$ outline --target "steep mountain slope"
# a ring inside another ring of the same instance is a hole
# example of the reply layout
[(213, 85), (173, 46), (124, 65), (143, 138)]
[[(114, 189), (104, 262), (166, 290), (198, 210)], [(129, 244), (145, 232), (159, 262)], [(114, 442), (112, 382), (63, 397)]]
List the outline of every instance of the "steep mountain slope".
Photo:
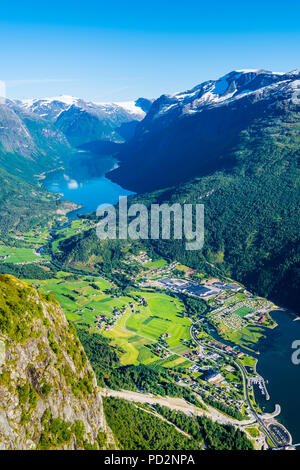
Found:
[(10, 100), (0, 102), (0, 200), (1, 204), (0, 215), (0, 235), (14, 230), (25, 231), (34, 223), (42, 223), (59, 213), (65, 213), (68, 204), (58, 202), (57, 197), (42, 190), (38, 183), (37, 175), (61, 166), (64, 158), (71, 154), (71, 148), (65, 137), (53, 124), (23, 108), (20, 104)]
[[(195, 268), (202, 266), (205, 259), (258, 294), (272, 298), (281, 304), (300, 312), (299, 296), (300, 282), (300, 179), (299, 164), (300, 158), (299, 72), (282, 75), (263, 72), (235, 72), (226, 76), (226, 82), (231, 81), (230, 93), (215, 96), (211, 91), (204, 92), (208, 85), (204, 84), (190, 93), (176, 95), (173, 111), (164, 107), (162, 98), (154, 103), (146, 118), (141, 122), (136, 136), (127, 147), (132, 149), (132, 159), (124, 160), (119, 169), (111, 173), (112, 177), (122, 183), (141, 192), (171, 182), (177, 184), (163, 189), (133, 197), (134, 201), (143, 202), (147, 204), (168, 202), (201, 203), (205, 205), (205, 238), (203, 251), (186, 251), (184, 243), (177, 241), (148, 240), (150, 244), (163, 256), (180, 260)], [(89, 239), (77, 240), (79, 250), (86, 245), (91, 256), (94, 244), (92, 234), (85, 234)], [(66, 260), (70, 260), (76, 251), (76, 241), (69, 240), (68, 246), (64, 246)], [(188, 102), (196, 107), (192, 114), (183, 111)], [(220, 84), (209, 82), (209, 86), (220, 90)], [(198, 92), (201, 96), (198, 101), (190, 98)]]
[(134, 102), (110, 104), (101, 104), (87, 103), (82, 100), (68, 96), (56, 97), (58, 98), (15, 101), (6, 99), (0, 103), (0, 193), (1, 209), (0, 230), (2, 234), (11, 230), (27, 230), (33, 223), (47, 221), (57, 213), (65, 213), (67, 206), (65, 202), (58, 202), (56, 197), (42, 190), (36, 176), (64, 166), (74, 151), (73, 145), (86, 144), (91, 146), (91, 151), (98, 154), (116, 153), (116, 149), (110, 148), (106, 144), (119, 146), (111, 140), (123, 141), (131, 136), (137, 122), (145, 116), (145, 109), (150, 106), (151, 102), (142, 98)]
[(148, 191), (183, 182), (193, 177), (207, 175), (222, 169), (231, 170), (236, 164), (231, 155), (232, 148), (239, 143), (240, 133), (248, 128), (257, 119), (269, 116), (271, 118), (282, 113), (299, 110), (300, 100), (300, 71), (283, 74), (262, 71), (234, 71), (215, 81), (209, 81), (197, 86), (191, 90), (171, 96), (164, 95), (154, 102), (144, 120), (138, 125), (135, 136), (119, 155), (122, 165), (111, 173), (110, 177), (124, 186), (139, 192)]
[(118, 142), (122, 142), (132, 135), (138, 122), (144, 118), (146, 113), (150, 107), (152, 102), (142, 97), (135, 102), (101, 103), (88, 102), (71, 96), (64, 95), (60, 97), (29, 100), (25, 100), (19, 104), (24, 109), (56, 124), (57, 128), (61, 130), (72, 146), (77, 146), (98, 140), (109, 140)]
[(202, 254), (210, 262), (242, 282), (250, 289), (264, 296), (270, 297), (282, 304), (300, 312), (299, 294), (300, 284), (300, 173), (299, 169), (300, 145), (300, 115), (296, 112), (284, 112), (280, 115), (259, 119), (240, 135), (239, 143), (227, 157), (237, 163), (231, 172), (220, 171), (208, 176), (196, 179), (173, 188), (139, 196), (137, 199), (155, 202), (168, 202), (203, 203), (205, 210), (205, 239), (202, 253), (185, 251), (184, 244), (177, 242), (153, 241), (154, 246), (164, 255), (180, 259), (195, 267), (199, 266)]
[(6, 100), (5, 102), (0, 104), (0, 166), (10, 173), (15, 174), (27, 180), (31, 180), (34, 175), (56, 167), (62, 162), (61, 156), (71, 152), (71, 148), (65, 137), (54, 125), (39, 117), (10, 100)]
[(123, 103), (87, 103), (81, 102), (73, 105), (67, 110), (61, 113), (58, 117), (56, 122), (58, 127), (66, 136), (69, 141), (73, 146), (77, 146), (98, 140), (108, 140), (118, 142), (124, 142), (123, 135), (117, 132), (123, 124), (134, 123), (135, 126), (137, 122), (144, 118), (145, 112), (133, 102)]
[(54, 299), (45, 296), (29, 285), (11, 276), (1, 274), (0, 282), (0, 449), (52, 449), (103, 448), (106, 441), (105, 433), (106, 427), (101, 396), (98, 391), (96, 378), (77, 337), (75, 329), (67, 321), (61, 309)]

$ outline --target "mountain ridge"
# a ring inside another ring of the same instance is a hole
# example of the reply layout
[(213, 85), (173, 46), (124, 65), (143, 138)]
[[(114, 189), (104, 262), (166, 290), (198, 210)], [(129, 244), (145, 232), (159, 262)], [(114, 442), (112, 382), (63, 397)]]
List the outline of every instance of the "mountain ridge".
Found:
[(240, 132), (248, 127), (255, 119), (262, 118), (268, 114), (272, 115), (299, 108), (300, 102), (300, 72), (296, 71), (283, 74), (262, 71), (252, 72), (231, 72), (218, 80), (204, 82), (188, 91), (173, 95), (163, 95), (154, 101), (145, 119), (138, 124), (134, 138), (128, 142), (118, 156), (121, 162), (120, 166), (109, 174), (110, 179), (128, 188), (138, 192), (159, 189), (185, 181), (196, 176), (203, 176), (221, 168), (232, 167), (232, 162), (224, 162), (224, 156), (234, 144)]

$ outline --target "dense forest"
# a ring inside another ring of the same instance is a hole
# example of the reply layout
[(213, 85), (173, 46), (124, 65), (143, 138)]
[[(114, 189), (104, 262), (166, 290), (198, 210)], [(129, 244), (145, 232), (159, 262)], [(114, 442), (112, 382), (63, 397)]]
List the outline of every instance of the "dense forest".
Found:
[(169, 409), (169, 408), (158, 405), (154, 405), (154, 407), (158, 412), (160, 414), (197, 440), (203, 439), (208, 449), (217, 450), (249, 450), (253, 449), (253, 445), (242, 431), (239, 430), (230, 425), (222, 425), (216, 422), (214, 422), (204, 416), (197, 416), (189, 417), (182, 412)]
[[(126, 401), (113, 398), (104, 398), (104, 409), (108, 423), (111, 427), (117, 439), (121, 449), (132, 450), (130, 449), (145, 450), (195, 450), (203, 448), (203, 442), (206, 450), (253, 450), (253, 444), (241, 430), (237, 429), (230, 425), (222, 425), (213, 421), (203, 416), (188, 416), (182, 412), (176, 411), (159, 405), (155, 405), (149, 409), (142, 409), (142, 405), (136, 405)], [(162, 421), (159, 415), (166, 419), (168, 422)], [(180, 429), (184, 433), (179, 433)], [(173, 427), (172, 422), (177, 428)]]
[(37, 279), (41, 280), (50, 279), (55, 275), (56, 271), (52, 266), (47, 271), (39, 266), (33, 263), (21, 265), (10, 263), (4, 263), (0, 265), (0, 274), (9, 274), (24, 279)]
[(158, 417), (142, 409), (127, 401), (113, 398), (104, 398), (104, 409), (107, 421), (113, 432), (117, 440), (121, 450), (183, 450), (199, 450), (201, 445), (201, 441), (194, 439), (190, 439), (178, 431), (170, 424), (163, 421)]
[(300, 144), (300, 118), (298, 114), (290, 112), (267, 119), (256, 120), (251, 127), (241, 132), (239, 142), (232, 151), (232, 159), (237, 162), (232, 170), (219, 172), (202, 178), (198, 178), (177, 187), (144, 195), (135, 196), (135, 200), (144, 201), (148, 204), (155, 202), (182, 202), (195, 204), (199, 203), (204, 204), (205, 216), (205, 240), (202, 252), (185, 250), (185, 243), (180, 241), (148, 240), (158, 252), (172, 259), (178, 259), (192, 267), (201, 269), (204, 258), (220, 272), (230, 275), (260, 295), (272, 298), (279, 303), (299, 311), (300, 262), (300, 174), (299, 170)]
[(26, 232), (34, 226), (47, 222), (58, 210), (62, 206), (56, 196), (40, 189), (37, 185), (31, 184), (16, 176), (11, 174), (0, 168), (0, 199), (1, 203), (0, 212), (0, 235), (5, 237), (10, 232), (14, 233), (14, 231)]

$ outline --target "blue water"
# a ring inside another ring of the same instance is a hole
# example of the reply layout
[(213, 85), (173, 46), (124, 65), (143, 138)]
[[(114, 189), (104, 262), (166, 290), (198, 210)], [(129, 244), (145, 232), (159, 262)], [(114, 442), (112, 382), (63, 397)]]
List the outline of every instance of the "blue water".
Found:
[(64, 194), (61, 199), (72, 201), (83, 206), (77, 213), (87, 213), (95, 211), (100, 204), (113, 204), (117, 203), (119, 197), (134, 194), (118, 185), (110, 180), (104, 175), (116, 166), (116, 160), (110, 156), (101, 156), (86, 152), (79, 151), (73, 155), (64, 171), (61, 170), (48, 174), (44, 182), (44, 187), (52, 192)]
[(275, 311), (272, 316), (279, 326), (272, 330), (267, 330), (267, 338), (260, 340), (258, 347), (260, 354), (258, 357), (257, 372), (263, 376), (268, 382), (267, 386), (270, 396), (270, 400), (266, 401), (260, 393), (256, 393), (256, 398), (263, 410), (267, 412), (273, 411), (277, 402), (281, 407), (281, 413), (278, 418), (287, 428), (292, 435), (294, 443), (300, 443), (300, 401), (299, 397), (300, 387), (300, 365), (294, 365), (291, 359), (292, 354), (294, 350), (291, 347), (294, 340), (300, 340), (300, 321), (292, 321), (295, 319), (290, 314), (285, 312)]
[[(291, 359), (292, 354), (294, 351), (291, 346), (295, 340), (300, 340), (300, 321), (294, 321), (294, 316), (288, 312), (278, 311), (273, 311), (271, 315), (278, 325), (275, 329), (265, 329), (263, 337), (254, 348), (261, 354), (252, 354), (252, 356), (258, 359), (257, 368), (257, 372), (268, 381), (267, 388), (270, 395), (270, 400), (266, 400), (257, 387), (255, 387), (255, 397), (261, 408), (265, 413), (274, 412), (276, 403), (281, 406), (281, 413), (276, 419), (286, 426), (293, 438), (293, 443), (300, 443), (300, 401), (299, 397), (300, 385), (300, 365), (294, 365)], [(215, 330), (210, 326), (210, 333), (216, 340), (233, 346), (233, 344), (222, 339)], [(248, 354), (248, 352), (239, 346), (239, 349)]]

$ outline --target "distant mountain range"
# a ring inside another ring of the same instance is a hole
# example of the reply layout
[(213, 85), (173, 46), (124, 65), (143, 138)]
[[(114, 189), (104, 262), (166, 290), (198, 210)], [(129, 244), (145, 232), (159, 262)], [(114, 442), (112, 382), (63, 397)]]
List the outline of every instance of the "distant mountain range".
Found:
[[(140, 99), (135, 102), (113, 103), (98, 103), (86, 102), (80, 99), (69, 96), (62, 96), (54, 98), (26, 100), (22, 101), (8, 99), (0, 105), (0, 148), (1, 154), (13, 154), (27, 158), (36, 163), (35, 172), (40, 167), (47, 166), (42, 158), (44, 154), (49, 161), (51, 156), (70, 151), (74, 147), (94, 141), (101, 140), (123, 142), (133, 134), (136, 124), (145, 117), (147, 111), (151, 105), (151, 100)], [(16, 167), (17, 171), (23, 171), (23, 168)]]
[(190, 90), (172, 95), (163, 95), (154, 101), (147, 115), (137, 127), (134, 138), (125, 146), (119, 156), (122, 163), (119, 168), (113, 171), (109, 177), (135, 191), (153, 190), (182, 182), (195, 176), (206, 175), (221, 169), (232, 168), (235, 164), (230, 153), (234, 145), (238, 143), (240, 133), (258, 119), (281, 114), (286, 111), (299, 109), (300, 97), (300, 70), (287, 73), (276, 73), (263, 70), (242, 70), (231, 72), (217, 80), (211, 80), (196, 86)]
[(108, 140), (118, 142), (123, 142), (134, 134), (135, 125), (144, 118), (152, 103), (152, 101), (142, 98), (135, 101), (108, 103), (103, 103), (87, 102), (81, 99), (66, 95), (59, 97), (41, 99), (25, 100), (18, 103), (21, 108), (42, 118), (55, 124), (57, 128), (65, 135), (70, 145), (75, 146), (98, 140)]
[(40, 215), (49, 217), (60, 209), (55, 196), (50, 194), (47, 199), (41, 197), (41, 190), (37, 186), (37, 176), (65, 165), (68, 159), (78, 146), (86, 150), (90, 150), (98, 154), (111, 154), (116, 152), (120, 145), (134, 134), (136, 125), (139, 121), (143, 119), (152, 102), (146, 99), (142, 98), (134, 102), (116, 103), (93, 103), (69, 96), (63, 96), (54, 98), (26, 100), (22, 101), (8, 99), (0, 103), (0, 200), (1, 204), (0, 215), (0, 231), (28, 227), (32, 218), (36, 221)]

